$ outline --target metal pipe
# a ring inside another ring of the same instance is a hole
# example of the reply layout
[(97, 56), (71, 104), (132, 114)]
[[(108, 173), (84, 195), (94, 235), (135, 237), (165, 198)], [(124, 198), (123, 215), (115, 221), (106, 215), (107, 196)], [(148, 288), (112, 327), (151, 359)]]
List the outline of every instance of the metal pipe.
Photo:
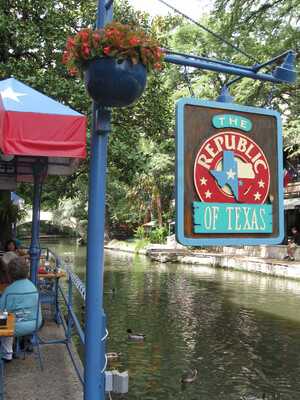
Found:
[[(293, 52), (292, 50), (288, 50), (283, 53), (271, 59), (266, 62), (252, 66), (252, 70), (257, 73), (260, 69), (266, 66), (270, 65), (274, 62), (281, 59), (287, 55), (288, 54)], [(228, 81), (229, 82), (225, 85), (228, 87), (233, 84), (242, 79), (244, 77), (240, 76)]]
[(71, 340), (73, 323), (71, 316), (70, 308), (71, 310), (73, 306), (73, 303), (72, 280), (69, 274), (68, 279), (68, 312), (67, 331), (67, 337), (69, 341)]
[(254, 71), (247, 68), (238, 67), (233, 64), (232, 66), (226, 65), (221, 65), (212, 61), (208, 61), (183, 57), (174, 55), (167, 54), (164, 59), (164, 61), (172, 63), (178, 65), (188, 66), (198, 68), (231, 74), (251, 78), (257, 80), (267, 81), (277, 83), (281, 83), (281, 80), (275, 78), (271, 75), (265, 74), (259, 74)]
[(77, 365), (77, 364), (73, 355), (73, 353), (71, 349), (71, 347), (69, 343), (66, 343), (66, 346), (72, 362), (76, 373), (82, 385), (84, 385), (84, 382), (83, 377), (81, 371)]
[(100, 110), (96, 113), (96, 120), (94, 124), (91, 151), (91, 159), (89, 197), (88, 228), (87, 264), (86, 287), (86, 295), (85, 346), (85, 400), (104, 400), (105, 396), (104, 374), (100, 374), (104, 364), (104, 347), (100, 340), (105, 329), (102, 325), (103, 303), (103, 283), (104, 261), (104, 243), (105, 209), (106, 175), (107, 157), (108, 131), (102, 132), (103, 126), (109, 125), (109, 116), (104, 110)]
[[(105, 343), (100, 340), (104, 336), (106, 327), (106, 320), (103, 308), (103, 285), (104, 263), (104, 241), (105, 219), (106, 177), (108, 136), (111, 128), (110, 123), (111, 115), (110, 110), (100, 107), (93, 103), (93, 122), (90, 165), (89, 188), (88, 217), (87, 265), (86, 278), (85, 351), (84, 372), (84, 400), (105, 400), (105, 371), (102, 370), (105, 363)], [(96, 27), (100, 28), (110, 21), (113, 13), (112, 6), (112, 2), (107, 4), (105, 0), (98, 0), (98, 6)], [(106, 5), (111, 5), (107, 9)]]
[(179, 52), (174, 51), (162, 48), (161, 50), (165, 52), (166, 54), (177, 55), (181, 56), (188, 59), (203, 60), (201, 61), (213, 62), (217, 64), (231, 66), (233, 65), (237, 67), (243, 68), (247, 70), (253, 71), (255, 67), (249, 67), (238, 64), (233, 64), (229, 62), (219, 60), (211, 59), (206, 57), (193, 55)]
[(292, 53), (293, 53), (293, 50), (288, 50), (283, 53), (277, 56), (276, 56), (269, 60), (263, 63), (258, 64), (253, 67), (253, 68), (256, 72), (260, 69), (275, 62), (276, 61), (281, 59), (287, 55), (287, 54)]
[(30, 278), (33, 283), (37, 286), (37, 277), (40, 258), (41, 251), (40, 246), (39, 240), (40, 220), (40, 212), (41, 192), (42, 188), (41, 179), (41, 173), (40, 168), (35, 164), (33, 168), (34, 186), (33, 201), (32, 218), (31, 239), (31, 243), (29, 248), (30, 260)]
[(62, 297), (67, 307), (68, 311), (70, 314), (75, 326), (79, 337), (82, 344), (83, 346), (85, 343), (85, 334), (75, 313), (72, 308), (68, 305), (66, 296), (65, 295), (60, 285), (59, 286), (59, 290)]

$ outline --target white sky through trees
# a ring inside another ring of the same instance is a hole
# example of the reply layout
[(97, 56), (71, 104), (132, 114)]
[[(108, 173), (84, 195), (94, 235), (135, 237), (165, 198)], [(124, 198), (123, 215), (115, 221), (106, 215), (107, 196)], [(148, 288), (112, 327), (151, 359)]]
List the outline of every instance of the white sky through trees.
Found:
[[(210, 0), (166, 0), (166, 2), (183, 12), (187, 15), (197, 20), (204, 14), (208, 14), (213, 7), (214, 1)], [(129, 0), (129, 3), (136, 9), (144, 11), (149, 13), (154, 16), (155, 15), (166, 15), (173, 12), (172, 10), (157, 0)]]

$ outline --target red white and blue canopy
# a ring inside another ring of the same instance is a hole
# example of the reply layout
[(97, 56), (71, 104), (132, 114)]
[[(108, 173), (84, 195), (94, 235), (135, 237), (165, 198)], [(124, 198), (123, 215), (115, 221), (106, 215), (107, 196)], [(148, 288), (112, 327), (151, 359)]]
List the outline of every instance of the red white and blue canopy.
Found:
[(86, 117), (66, 106), (33, 89), (19, 81), (13, 78), (0, 81), (0, 149), (5, 155), (28, 156), (82, 158), (86, 158)]

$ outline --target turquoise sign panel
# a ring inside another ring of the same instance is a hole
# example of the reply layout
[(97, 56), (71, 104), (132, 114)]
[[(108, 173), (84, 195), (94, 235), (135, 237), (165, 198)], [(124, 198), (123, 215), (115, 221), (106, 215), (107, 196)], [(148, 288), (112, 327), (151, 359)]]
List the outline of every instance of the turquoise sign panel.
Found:
[(272, 233), (272, 204), (247, 204), (225, 203), (217, 203), (193, 202), (194, 233), (224, 233), (228, 234), (247, 233)]
[(219, 115), (215, 115), (212, 119), (212, 123), (215, 128), (232, 128), (239, 129), (246, 132), (250, 132), (252, 129), (252, 125), (253, 125), (250, 119), (243, 117), (239, 115), (231, 114), (223, 114)]

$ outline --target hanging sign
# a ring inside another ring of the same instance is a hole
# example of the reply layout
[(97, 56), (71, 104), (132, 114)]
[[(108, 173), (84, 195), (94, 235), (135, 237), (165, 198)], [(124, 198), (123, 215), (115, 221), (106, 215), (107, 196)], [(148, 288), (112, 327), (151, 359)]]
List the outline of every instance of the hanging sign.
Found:
[(233, 104), (182, 99), (177, 103), (177, 163), (176, 235), (179, 242), (185, 245), (195, 246), (210, 245), (238, 245), (277, 244), (282, 242), (284, 234), (283, 213), (283, 183), (281, 122), (279, 113), (271, 110), (241, 106)]

